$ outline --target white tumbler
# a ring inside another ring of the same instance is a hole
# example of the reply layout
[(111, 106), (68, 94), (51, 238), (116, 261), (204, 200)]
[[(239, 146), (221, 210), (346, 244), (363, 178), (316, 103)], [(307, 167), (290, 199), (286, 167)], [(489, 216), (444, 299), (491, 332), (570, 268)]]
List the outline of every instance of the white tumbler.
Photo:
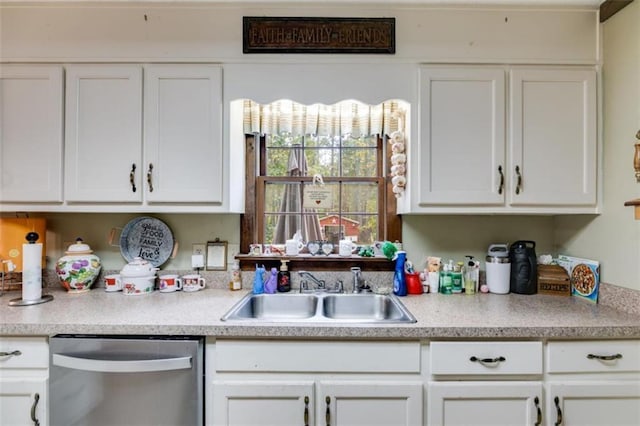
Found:
[(511, 265), (508, 257), (493, 257), (487, 256), (486, 261), (486, 282), (490, 293), (502, 294), (506, 294), (510, 292), (510, 267)]

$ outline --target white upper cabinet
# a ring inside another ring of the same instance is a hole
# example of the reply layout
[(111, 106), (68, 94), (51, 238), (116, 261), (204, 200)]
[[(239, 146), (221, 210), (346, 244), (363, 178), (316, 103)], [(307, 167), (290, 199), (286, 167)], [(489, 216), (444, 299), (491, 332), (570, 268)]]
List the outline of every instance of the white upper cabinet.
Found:
[(501, 182), (500, 171), (504, 169), (505, 152), (504, 123), (505, 71), (500, 68), (485, 68), (463, 67), (455, 68), (425, 67), (421, 69), (420, 115), (421, 119), (420, 138), (419, 178), (420, 203), (426, 205), (502, 205), (504, 201), (504, 186)]
[(67, 67), (65, 158), (65, 199), (69, 202), (102, 203), (129, 203), (142, 201), (141, 175), (142, 171), (142, 67), (137, 65), (73, 65)]
[(596, 74), (594, 70), (576, 69), (536, 69), (516, 68), (510, 72), (510, 166), (509, 174), (510, 180), (509, 203), (515, 206), (596, 206), (596, 151), (597, 147)]
[(150, 203), (170, 202), (193, 203), (222, 203), (222, 177), (223, 163), (222, 130), (222, 67), (211, 65), (153, 65), (145, 67), (144, 114), (144, 148), (146, 189), (145, 194)]
[(68, 67), (67, 76), (66, 131), (66, 200), (72, 209), (108, 211), (208, 211), (221, 210), (223, 201), (222, 85), (222, 68), (215, 65), (133, 65), (101, 64), (97, 65), (73, 65)]
[(3, 204), (3, 208), (12, 209), (11, 205), (4, 203), (62, 203), (63, 116), (63, 68), (59, 65), (0, 65), (0, 200)]
[[(593, 68), (577, 67), (490, 67), (462, 66), (423, 66), (420, 71), (419, 140), (410, 154), (418, 157), (410, 158), (409, 181), (412, 197), (410, 213), (597, 213), (597, 125), (596, 72)], [(509, 74), (508, 90), (504, 77)]]

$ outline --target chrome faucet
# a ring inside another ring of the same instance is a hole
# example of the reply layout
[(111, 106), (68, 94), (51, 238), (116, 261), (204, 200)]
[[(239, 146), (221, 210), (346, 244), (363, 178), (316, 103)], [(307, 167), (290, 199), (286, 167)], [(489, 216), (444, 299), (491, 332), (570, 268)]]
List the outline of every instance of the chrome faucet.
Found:
[(362, 282), (362, 277), (361, 268), (359, 267), (351, 267), (350, 269), (353, 274), (353, 286), (352, 293), (360, 293), (363, 287)]
[(310, 288), (309, 284), (305, 279), (301, 280), (300, 285), (300, 293), (306, 292), (319, 291), (333, 293), (342, 293), (344, 290), (343, 282), (341, 280), (337, 280), (334, 286), (332, 287), (327, 286), (324, 280), (320, 280), (307, 271), (299, 271), (298, 273), (301, 278), (305, 278), (309, 279), (315, 288)]
[[(310, 280), (315, 286), (315, 290), (319, 290), (321, 291), (326, 290), (326, 286), (325, 281), (317, 278), (307, 271), (299, 271), (298, 273), (301, 278), (306, 278)], [(306, 280), (301, 280), (300, 287), (300, 292), (306, 291), (313, 290), (313, 289), (308, 288), (308, 284)]]

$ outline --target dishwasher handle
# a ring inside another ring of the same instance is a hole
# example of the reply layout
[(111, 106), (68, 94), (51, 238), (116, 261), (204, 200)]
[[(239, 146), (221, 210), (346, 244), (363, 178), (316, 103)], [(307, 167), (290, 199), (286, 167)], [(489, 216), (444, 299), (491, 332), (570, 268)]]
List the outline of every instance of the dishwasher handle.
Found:
[(191, 369), (192, 365), (192, 356), (160, 359), (138, 360), (109, 360), (86, 358), (60, 354), (52, 354), (52, 361), (53, 365), (71, 369), (89, 371), (109, 373), (129, 373), (144, 372), (167, 371), (186, 369)]

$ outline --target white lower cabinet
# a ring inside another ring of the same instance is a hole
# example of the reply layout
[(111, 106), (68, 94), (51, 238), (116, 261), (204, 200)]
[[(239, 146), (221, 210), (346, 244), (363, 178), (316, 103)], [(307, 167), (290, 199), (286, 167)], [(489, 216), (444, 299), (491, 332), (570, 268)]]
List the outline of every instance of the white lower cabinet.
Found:
[(382, 380), (333, 380), (329, 381), (281, 380), (247, 381), (213, 381), (213, 421), (209, 424), (242, 426), (247, 425), (325, 425), (330, 426), (363, 425), (419, 425), (422, 421), (422, 383), (389, 382)]
[(543, 420), (543, 357), (542, 342), (432, 342), (429, 349), (430, 379), (427, 391), (427, 425), (541, 425)]
[(48, 370), (49, 356), (47, 339), (43, 337), (0, 337), (0, 425), (5, 426), (18, 426), (31, 425), (46, 426), (48, 422)]
[(312, 421), (315, 403), (314, 390), (314, 385), (313, 381), (279, 380), (275, 381), (271, 380), (256, 381), (242, 380), (230, 380), (228, 381), (214, 381), (212, 389), (213, 393), (213, 401), (211, 417), (206, 424), (221, 425), (277, 425), (282, 426), (308, 424)]
[(623, 341), (622, 340), (602, 341), (549, 342), (547, 346), (547, 377), (546, 424), (551, 425), (632, 426), (640, 425), (640, 341), (635, 340)]
[(0, 424), (7, 426), (38, 425), (43, 426), (47, 424), (47, 409), (46, 400), (48, 384), (48, 378), (30, 379), (6, 379), (0, 378)]
[[(424, 383), (420, 375), (420, 342), (332, 342), (324, 341), (304, 342), (282, 341), (220, 341), (207, 346), (207, 407), (212, 408), (206, 411), (208, 425), (224, 426), (291, 425), (317, 425), (336, 426), (359, 425), (367, 426), (384, 425), (410, 426), (423, 424), (423, 393)], [(392, 361), (394, 352), (402, 362), (396, 364)]]
[(477, 382), (465, 381), (458, 382), (430, 382), (428, 388), (427, 425), (503, 425), (507, 426), (516, 425), (542, 425), (543, 387), (541, 381), (492, 382), (482, 381)]
[(635, 426), (640, 425), (640, 381), (617, 381), (599, 380), (567, 383), (549, 383), (547, 390), (547, 425), (554, 425), (626, 426)]

